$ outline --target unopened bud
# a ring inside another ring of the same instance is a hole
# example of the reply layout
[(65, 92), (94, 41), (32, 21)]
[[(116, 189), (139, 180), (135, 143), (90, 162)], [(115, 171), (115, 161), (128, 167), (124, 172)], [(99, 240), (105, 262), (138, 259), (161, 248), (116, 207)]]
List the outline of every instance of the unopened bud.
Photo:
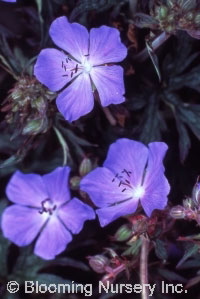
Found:
[(183, 205), (185, 209), (193, 209), (194, 207), (194, 203), (192, 199), (191, 198), (187, 198), (183, 200)]
[(190, 21), (192, 21), (194, 17), (194, 13), (192, 12), (188, 12), (185, 16), (186, 19)]
[(41, 97), (41, 96), (37, 98), (32, 101), (31, 104), (32, 108), (36, 108), (39, 112), (41, 112), (45, 110), (47, 105), (46, 102), (43, 97)]
[(102, 255), (97, 255), (88, 257), (89, 259), (89, 263), (90, 267), (96, 272), (99, 273), (103, 273), (105, 272), (105, 268), (109, 263), (109, 259), (106, 257)]
[(115, 234), (114, 238), (115, 238), (116, 241), (120, 241), (121, 242), (125, 241), (129, 239), (133, 233), (133, 232), (130, 225), (126, 224), (123, 225), (119, 228)]
[(183, 206), (178, 205), (178, 206), (173, 207), (170, 211), (170, 216), (175, 219), (184, 219), (185, 217), (185, 210)]
[(167, 5), (169, 8), (173, 8), (175, 4), (174, 1), (175, 0), (167, 0)]
[(80, 182), (81, 178), (79, 176), (75, 176), (71, 178), (70, 181), (70, 186), (73, 190), (77, 190), (79, 188), (80, 184)]
[(200, 205), (200, 183), (196, 183), (193, 188), (192, 193), (192, 199), (194, 203), (197, 207)]
[(200, 13), (198, 13), (195, 17), (194, 22), (196, 23), (194, 24), (200, 25)]
[(90, 159), (88, 158), (84, 158), (81, 163), (79, 169), (79, 173), (81, 177), (86, 175), (87, 174), (92, 170), (92, 163)]
[(36, 135), (38, 134), (46, 131), (48, 126), (48, 121), (45, 117), (44, 119), (33, 119), (27, 122), (27, 123), (24, 127), (22, 133), (24, 135)]
[(159, 18), (160, 19), (165, 19), (167, 16), (168, 12), (168, 8), (165, 6), (157, 6), (155, 9), (156, 14)]
[(175, 27), (172, 25), (168, 25), (165, 29), (165, 30), (167, 33), (171, 33), (175, 31)]
[(168, 23), (174, 23), (174, 16), (175, 15), (171, 14), (169, 15), (168, 15), (167, 19)]

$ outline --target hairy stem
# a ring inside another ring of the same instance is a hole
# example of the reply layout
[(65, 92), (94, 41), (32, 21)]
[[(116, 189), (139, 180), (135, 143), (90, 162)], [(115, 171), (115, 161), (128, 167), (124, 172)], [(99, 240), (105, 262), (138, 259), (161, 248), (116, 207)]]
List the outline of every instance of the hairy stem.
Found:
[(140, 283), (142, 286), (143, 291), (142, 291), (141, 295), (141, 299), (149, 299), (149, 294), (148, 287), (144, 287), (145, 284), (148, 284), (148, 262), (149, 244), (149, 240), (144, 236), (142, 234), (140, 238), (142, 242), (141, 248), (140, 259)]
[[(155, 39), (152, 43), (151, 45), (153, 50), (155, 51), (158, 48), (170, 37), (170, 35), (164, 32), (157, 37)], [(149, 56), (147, 48), (146, 48), (134, 56), (134, 60), (137, 60), (138, 62), (142, 62), (146, 60)]]
[(112, 126), (116, 126), (117, 122), (116, 120), (111, 113), (108, 107), (102, 107), (104, 113), (109, 122)]

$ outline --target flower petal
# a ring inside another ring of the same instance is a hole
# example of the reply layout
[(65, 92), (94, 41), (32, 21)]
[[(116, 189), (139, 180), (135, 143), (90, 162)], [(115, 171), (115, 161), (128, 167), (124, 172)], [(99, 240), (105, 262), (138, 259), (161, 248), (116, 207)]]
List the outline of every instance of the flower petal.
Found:
[(127, 199), (131, 197), (128, 195), (124, 192), (122, 192), (122, 190), (119, 186), (119, 181), (115, 176), (112, 171), (104, 167), (99, 167), (92, 171), (83, 178), (80, 183), (80, 189), (88, 193), (91, 199), (97, 207), (103, 207), (117, 203)]
[(48, 198), (49, 198), (54, 202), (58, 203), (59, 205), (70, 200), (70, 190), (68, 184), (68, 180), (70, 171), (70, 167), (57, 167), (55, 170), (50, 173), (43, 175), (42, 178), (46, 188), (48, 194)]
[(97, 67), (93, 67), (90, 73), (93, 82), (96, 87), (99, 94), (100, 99), (102, 106), (107, 106), (111, 104), (117, 104), (121, 103), (125, 101), (124, 94), (125, 93), (123, 75), (123, 68), (119, 66), (101, 66)]
[[(37, 59), (37, 61), (34, 67), (34, 74), (38, 80), (46, 86), (52, 91), (57, 91), (64, 87), (66, 84), (72, 80), (71, 76), (72, 70), (76, 68), (77, 62), (73, 61), (74, 60), (69, 59), (67, 55), (60, 51), (55, 49), (45, 49), (40, 52), (40, 53)], [(76, 76), (81, 72), (79, 71), (74, 75)]]
[(90, 56), (90, 62), (94, 65), (98, 65), (108, 63), (120, 62), (121, 61), (127, 56), (127, 49), (122, 43), (120, 37), (120, 33), (117, 29), (106, 26), (102, 26), (100, 27), (91, 29), (90, 34), (90, 47), (89, 52)]
[(9, 199), (11, 201), (18, 204), (36, 207), (40, 207), (41, 203), (44, 199), (48, 198), (48, 194), (47, 193), (44, 185), (41, 176), (36, 174), (24, 174), (20, 171), (16, 171), (11, 178), (7, 186), (6, 191), (7, 196)]
[(95, 214), (92, 208), (89, 206), (85, 204), (78, 199), (74, 197), (71, 201), (64, 205), (59, 209), (58, 214), (59, 217), (69, 230), (74, 234), (78, 234), (82, 229), (85, 221), (95, 219)]
[(70, 243), (72, 239), (71, 235), (60, 221), (56, 216), (52, 216), (49, 220), (46, 226), (45, 226), (38, 239), (35, 246), (34, 253), (44, 259), (51, 260), (49, 259), (54, 259), (56, 255), (60, 254), (63, 250), (64, 251), (68, 243)]
[(189, 35), (194, 38), (199, 39), (200, 39), (200, 30), (186, 30)]
[(31, 243), (35, 238), (38, 234), (44, 224), (47, 220), (48, 217), (47, 212), (41, 215), (37, 209), (30, 208), (17, 205), (12, 205), (4, 210), (2, 217), (1, 226), (4, 236), (10, 240), (14, 243), (19, 246), (25, 246)]
[(154, 142), (149, 144), (149, 157), (148, 164), (144, 181), (145, 195), (141, 199), (141, 203), (147, 215), (150, 216), (154, 209), (164, 209), (167, 203), (167, 196), (170, 190), (169, 184), (164, 174), (164, 167), (162, 161), (168, 148), (166, 144), (162, 142)]
[(124, 138), (121, 138), (111, 145), (108, 152), (107, 157), (104, 163), (104, 167), (108, 168), (115, 174), (120, 173), (124, 170), (131, 171), (131, 175), (130, 179), (133, 186), (141, 185), (143, 175), (148, 156), (148, 149), (145, 145), (140, 142), (135, 141)]
[(134, 199), (130, 200), (129, 200), (120, 204), (114, 205), (116, 206), (107, 207), (100, 209), (99, 208), (96, 212), (99, 218), (100, 224), (103, 227), (107, 225), (117, 219), (122, 216), (125, 216), (133, 213), (136, 211), (138, 204), (138, 200), (132, 200)]
[(61, 92), (57, 98), (56, 102), (58, 109), (65, 118), (67, 121), (71, 122), (78, 119), (82, 116), (90, 112), (93, 108), (94, 104), (91, 84), (90, 79), (88, 74), (84, 73), (83, 73), (77, 77), (63, 92)]
[(69, 23), (67, 18), (65, 16), (55, 19), (50, 28), (50, 35), (55, 44), (62, 49), (69, 53), (73, 57), (81, 63), (85, 55), (88, 55), (89, 39), (89, 34), (86, 28), (83, 26), (77, 23)]

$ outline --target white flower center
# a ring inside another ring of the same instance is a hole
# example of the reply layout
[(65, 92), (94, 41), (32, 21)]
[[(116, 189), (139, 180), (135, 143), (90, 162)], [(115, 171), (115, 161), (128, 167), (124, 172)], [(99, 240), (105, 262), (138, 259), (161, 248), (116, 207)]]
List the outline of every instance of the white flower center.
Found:
[(134, 198), (140, 198), (144, 195), (145, 191), (143, 187), (144, 186), (139, 186), (133, 189), (133, 193), (132, 193)]
[(83, 63), (83, 68), (85, 72), (89, 73), (91, 71), (92, 67), (91, 63), (86, 59), (85, 60)]

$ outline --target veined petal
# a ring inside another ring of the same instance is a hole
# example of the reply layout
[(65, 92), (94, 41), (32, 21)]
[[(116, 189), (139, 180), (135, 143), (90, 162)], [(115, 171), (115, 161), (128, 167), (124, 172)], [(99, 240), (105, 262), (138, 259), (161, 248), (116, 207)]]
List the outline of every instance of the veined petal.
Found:
[(99, 218), (100, 224), (103, 227), (107, 225), (117, 219), (122, 216), (125, 216), (133, 213), (136, 211), (138, 204), (138, 200), (132, 200), (129, 200), (120, 204), (118, 204), (114, 206), (102, 208), (97, 210), (96, 212)]
[(142, 179), (144, 172), (145, 166), (147, 162), (148, 154), (148, 149), (145, 145), (140, 142), (135, 141), (124, 138), (121, 138), (111, 145), (108, 152), (107, 157), (104, 163), (104, 167), (106, 167), (111, 170), (114, 174), (121, 173), (125, 170), (131, 172), (129, 180), (131, 180), (132, 186), (137, 187), (142, 184)]
[(16, 171), (11, 178), (7, 186), (6, 190), (6, 194), (10, 201), (11, 201), (20, 205), (32, 206), (35, 207), (40, 207), (42, 201), (48, 198), (48, 193), (47, 193), (41, 176), (36, 174), (24, 174), (20, 171)]
[(77, 23), (69, 23), (67, 18), (65, 16), (55, 19), (50, 28), (50, 35), (55, 44), (60, 48), (64, 50), (77, 60), (77, 61), (82, 62), (83, 59), (85, 55), (88, 55), (89, 39), (89, 34), (86, 28), (83, 26)]
[[(68, 56), (62, 52), (56, 49), (45, 49), (40, 52), (40, 53), (37, 59), (37, 61), (34, 67), (34, 74), (38, 80), (46, 86), (52, 91), (57, 91), (64, 87), (66, 84), (72, 80), (71, 73), (72, 75), (72, 70), (76, 68), (77, 64), (77, 62), (76, 62), (71, 59), (69, 60)], [(77, 76), (80, 72), (81, 71), (77, 71), (73, 76)]]
[(145, 195), (141, 199), (141, 203), (146, 213), (149, 217), (154, 209), (164, 209), (167, 203), (167, 196), (170, 190), (169, 184), (164, 174), (164, 167), (162, 162), (166, 152), (168, 148), (166, 144), (162, 142), (154, 142), (149, 144), (149, 155), (148, 164), (143, 185), (145, 190)]
[(97, 67), (93, 67), (90, 73), (93, 82), (96, 87), (99, 94), (100, 99), (102, 106), (107, 106), (111, 104), (118, 104), (124, 102), (125, 100), (124, 96), (123, 96), (125, 92), (123, 74), (123, 68), (120, 66), (99, 66)]
[(54, 202), (60, 205), (61, 204), (70, 200), (70, 190), (68, 184), (68, 180), (70, 171), (70, 167), (59, 167), (52, 171), (52, 172), (42, 176), (43, 181), (48, 194), (48, 198), (49, 198)]
[(125, 200), (131, 196), (126, 193), (127, 192), (122, 192), (123, 188), (118, 186), (120, 181), (116, 178), (114, 173), (108, 169), (104, 167), (97, 167), (96, 169), (92, 171), (83, 178), (80, 183), (80, 189), (88, 193), (91, 199), (97, 207), (103, 207), (111, 205), (122, 201)]
[(58, 212), (59, 217), (69, 230), (74, 234), (78, 234), (82, 229), (85, 221), (95, 219), (95, 214), (92, 208), (76, 198), (73, 198), (71, 201), (61, 207), (60, 208)]
[(56, 216), (51, 216), (47, 224), (42, 231), (37, 241), (35, 246), (34, 253), (44, 259), (51, 260), (49, 259), (54, 259), (56, 255), (60, 254), (63, 250), (64, 251), (68, 243), (70, 243), (72, 239), (71, 235), (60, 221)]
[(102, 26), (100, 27), (91, 29), (90, 34), (90, 47), (89, 52), (90, 56), (90, 62), (94, 65), (98, 65), (108, 63), (120, 62), (121, 61), (126, 57), (127, 53), (127, 49), (122, 43), (120, 37), (120, 33), (117, 29), (106, 26)]
[(78, 76), (63, 92), (61, 92), (57, 98), (56, 102), (58, 109), (65, 118), (67, 121), (71, 122), (90, 112), (93, 108), (94, 105), (92, 89), (90, 79), (88, 74), (83, 72), (83, 73)]
[(47, 212), (41, 215), (37, 209), (30, 208), (17, 205), (12, 205), (4, 210), (2, 217), (1, 227), (4, 235), (7, 238), (17, 245), (20, 246), (25, 246), (31, 243), (35, 238), (38, 234), (44, 224), (47, 220), (48, 217)]

